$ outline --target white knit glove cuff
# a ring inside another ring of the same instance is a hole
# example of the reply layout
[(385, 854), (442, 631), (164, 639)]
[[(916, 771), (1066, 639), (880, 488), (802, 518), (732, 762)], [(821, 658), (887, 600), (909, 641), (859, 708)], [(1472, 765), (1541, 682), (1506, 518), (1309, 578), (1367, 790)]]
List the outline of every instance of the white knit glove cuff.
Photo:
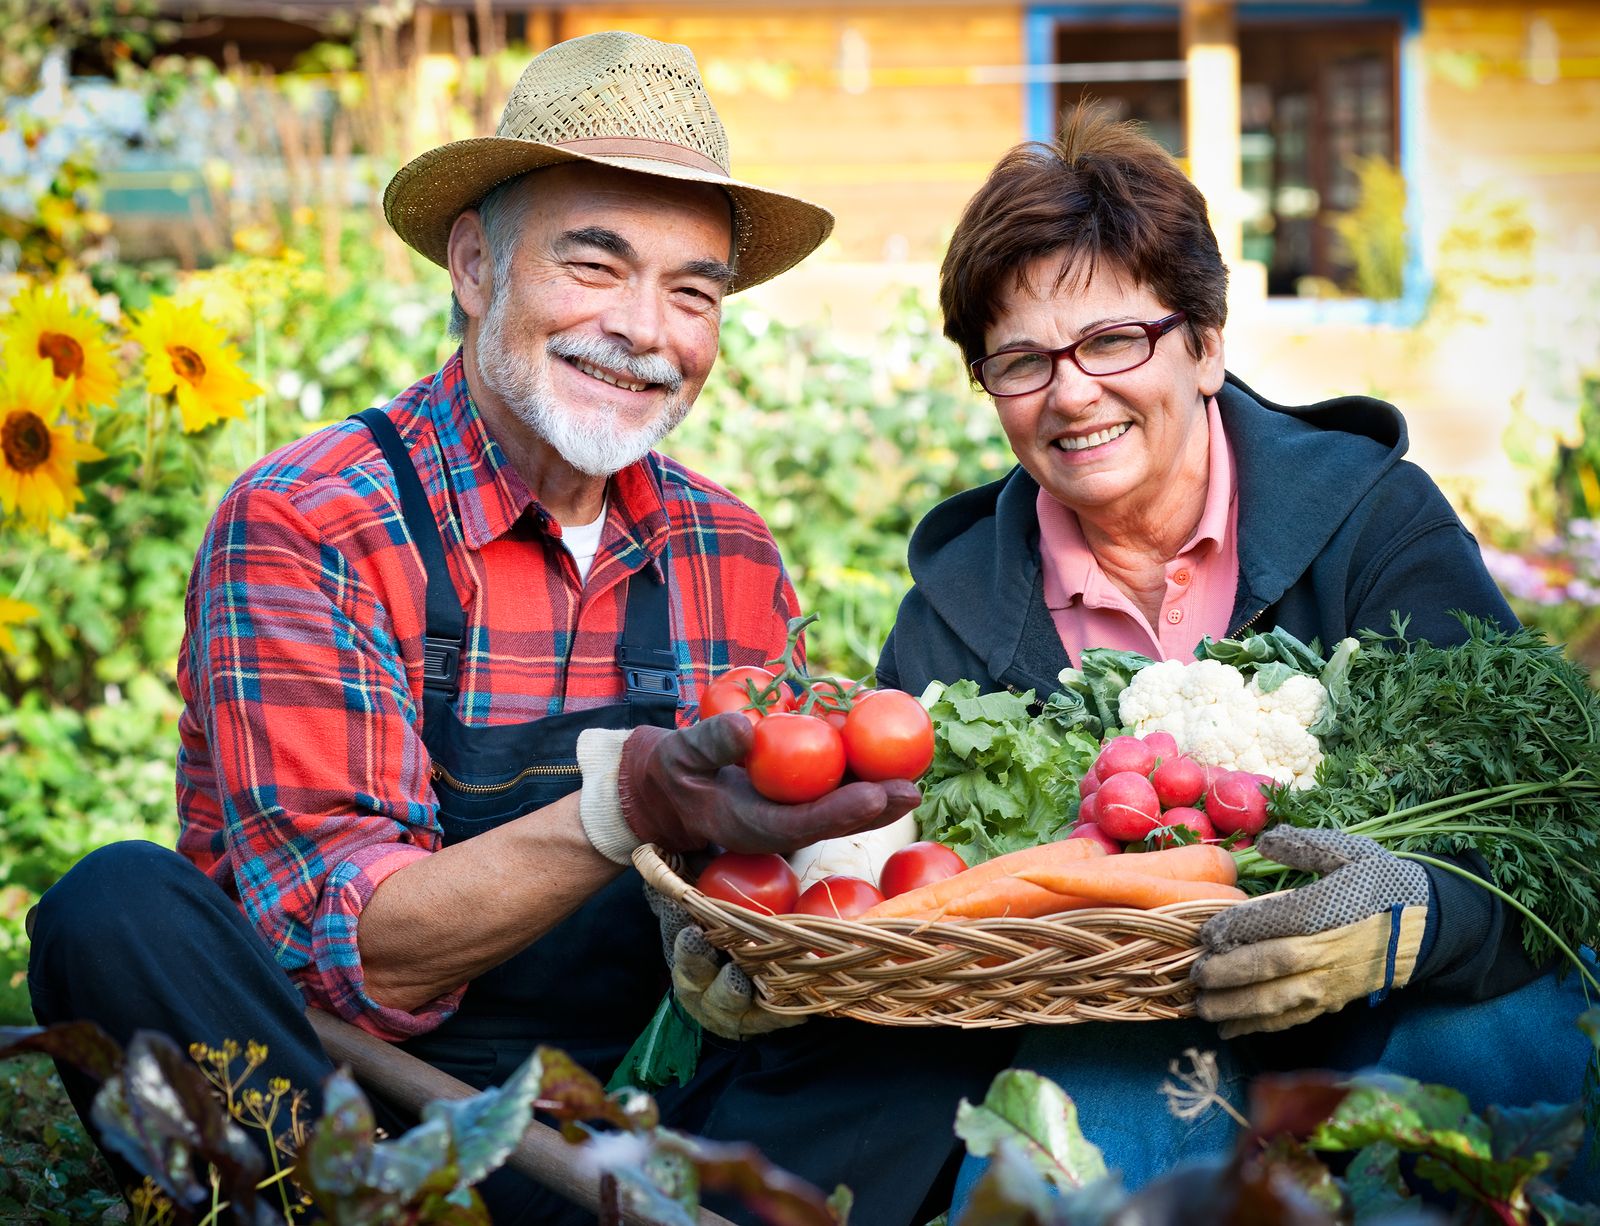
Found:
[(622, 815), (618, 790), (618, 772), (623, 745), (631, 733), (631, 729), (591, 729), (580, 732), (575, 752), (582, 777), (580, 800), (580, 818), (584, 831), (596, 850), (612, 862), (626, 866), (632, 864), (631, 853), (642, 842), (627, 824)]

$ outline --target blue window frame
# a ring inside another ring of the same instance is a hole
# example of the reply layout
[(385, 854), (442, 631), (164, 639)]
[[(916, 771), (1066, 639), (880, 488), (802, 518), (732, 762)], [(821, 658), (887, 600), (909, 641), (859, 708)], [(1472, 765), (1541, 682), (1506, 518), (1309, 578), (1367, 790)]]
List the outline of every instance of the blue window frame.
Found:
[[(1172, 147), (1181, 142), (1181, 111), (1177, 129), (1164, 120), (1173, 90), (1149, 83), (1173, 81), (1180, 104), (1183, 73), (1177, 32), (1180, 15), (1177, 3), (1079, 4), (1029, 5), (1024, 14), (1025, 56), (1031, 72), (1024, 97), (1025, 137), (1036, 140), (1052, 139), (1064, 85), (1085, 81), (1101, 83), (1090, 88), (1102, 98), (1114, 94), (1119, 70), (1131, 74), (1122, 79), (1138, 114), (1139, 99), (1164, 99), (1161, 106), (1146, 108), (1145, 118), (1153, 133)], [(1393, 114), (1392, 158), (1412, 190), (1407, 193), (1406, 216), (1408, 243), (1402, 297), (1387, 301), (1344, 298), (1270, 297), (1269, 308), (1277, 315), (1303, 316), (1308, 321), (1412, 321), (1420, 315), (1427, 298), (1429, 278), (1421, 247), (1420, 193), (1414, 189), (1421, 173), (1419, 40), (1421, 21), (1420, 0), (1357, 0), (1353, 3), (1255, 3), (1238, 5), (1236, 19), (1243, 61), (1277, 32), (1290, 41), (1309, 28), (1326, 27), (1333, 36), (1359, 28), (1393, 31), (1393, 82), (1384, 86)], [(1113, 28), (1119, 45), (1130, 50), (1121, 65), (1064, 64), (1062, 44), (1074, 27)], [(1290, 226), (1264, 227), (1280, 239), (1290, 234)], [(1242, 63), (1241, 77), (1251, 78), (1250, 64)], [(1364, 88), (1377, 88), (1369, 79)]]

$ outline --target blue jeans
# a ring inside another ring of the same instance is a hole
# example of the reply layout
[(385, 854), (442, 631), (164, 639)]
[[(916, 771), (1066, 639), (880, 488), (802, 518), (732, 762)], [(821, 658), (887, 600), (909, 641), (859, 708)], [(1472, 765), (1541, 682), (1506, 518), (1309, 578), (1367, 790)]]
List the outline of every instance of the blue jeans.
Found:
[[(1173, 1022), (1091, 1024), (1033, 1028), (1022, 1042), (1016, 1062), (1060, 1084), (1075, 1101), (1083, 1136), (1102, 1150), (1108, 1165), (1132, 1191), (1182, 1163), (1220, 1158), (1232, 1148), (1237, 1130), (1230, 1116), (1215, 1106), (1191, 1122), (1170, 1114), (1159, 1086), (1170, 1079), (1169, 1062), (1177, 1059), (1186, 1070), (1185, 1048), (1216, 1052), (1224, 1097), (1244, 1114), (1245, 1078), (1231, 1048), (1208, 1022), (1188, 1019)], [(1514, 992), (1483, 1002), (1423, 1004), (1402, 1012), (1375, 1068), (1463, 1091), (1479, 1114), (1490, 1104), (1505, 1106), (1577, 1102), (1587, 1064), (1595, 1049), (1574, 1023), (1587, 1004), (1580, 975), (1569, 972), (1560, 983), (1553, 971)], [(1600, 1200), (1600, 1174), (1592, 1164), (1593, 1133), (1559, 1187), (1563, 1194), (1585, 1203)], [(955, 1220), (988, 1161), (968, 1157), (958, 1177), (951, 1220)], [(1593, 953), (1583, 951), (1592, 972)]]

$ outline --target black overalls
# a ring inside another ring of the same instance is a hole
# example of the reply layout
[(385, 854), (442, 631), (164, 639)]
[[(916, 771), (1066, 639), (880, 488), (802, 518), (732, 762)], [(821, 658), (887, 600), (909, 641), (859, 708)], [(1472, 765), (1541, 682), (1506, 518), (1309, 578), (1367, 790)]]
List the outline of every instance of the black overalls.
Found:
[[(953, 1118), (960, 1097), (981, 1099), (994, 1072), (1008, 1063), (1015, 1035), (901, 1029), (821, 1019), (752, 1043), (728, 1043), (706, 1035), (699, 1072), (688, 1088), (657, 1092), (666, 1123), (718, 1139), (751, 1141), (772, 1159), (830, 1190), (840, 1180), (855, 1188), (858, 1220), (884, 1226), (911, 1223), (926, 1190), (954, 1150)], [(666, 586), (642, 571), (630, 578), (620, 665), (627, 695), (621, 704), (514, 725), (471, 727), (458, 720), (452, 703), (465, 620), (446, 568), (435, 519), (403, 444), (386, 416), (374, 408), (358, 415), (376, 435), (396, 476), (407, 531), (421, 552), (428, 576), (423, 738), (430, 753), (444, 841), (455, 843), (552, 802), (580, 786), (574, 746), (583, 728), (674, 727), (678, 690)], [(656, 921), (645, 906), (640, 876), (630, 868), (541, 940), (470, 983), (459, 1011), (434, 1031), (406, 1042), (405, 1048), (473, 1085), (499, 1084), (540, 1042), (558, 1046), (605, 1079), (648, 1021), (669, 984)], [(524, 1221), (557, 1221), (566, 1211), (533, 1191)], [(498, 1222), (507, 1220), (503, 1190), (490, 1198)], [(737, 1207), (719, 1202), (719, 1211), (742, 1220)]]
[[(357, 415), (374, 435), (394, 473), (407, 532), (421, 555), (427, 575), (423, 729), (445, 845), (458, 843), (558, 800), (581, 786), (575, 748), (579, 733), (588, 728), (624, 729), (642, 725), (674, 726), (678, 691), (675, 654), (671, 647), (668, 587), (647, 569), (629, 579), (623, 642), (617, 654), (627, 691), (623, 703), (515, 724), (470, 727), (458, 718), (454, 706), (466, 619), (449, 576), (436, 520), (404, 444), (386, 414), (372, 408)], [(605, 1079), (646, 1024), (669, 984), (656, 921), (645, 905), (640, 877), (631, 867), (530, 947), (471, 981), (458, 1011), (435, 1030), (404, 1043), (405, 1049), (473, 1085), (499, 1084), (540, 1043), (559, 1047)]]

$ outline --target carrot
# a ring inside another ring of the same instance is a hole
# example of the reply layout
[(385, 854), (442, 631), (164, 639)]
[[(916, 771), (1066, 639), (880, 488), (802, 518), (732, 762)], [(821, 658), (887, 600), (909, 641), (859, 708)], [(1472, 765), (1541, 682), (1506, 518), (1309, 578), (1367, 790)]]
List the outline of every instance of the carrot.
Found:
[(1204, 899), (1242, 900), (1246, 895), (1234, 886), (1215, 882), (1160, 876), (1130, 870), (1112, 869), (1109, 864), (1060, 865), (1050, 869), (1028, 869), (1017, 874), (1018, 879), (1069, 897), (1080, 906), (1079, 899), (1090, 899), (1093, 905), (1126, 906), (1149, 909), (1177, 902)]
[(1231, 853), (1214, 844), (1195, 843), (1146, 852), (1126, 853), (1112, 857), (1107, 861), (1108, 865), (1146, 875), (1233, 885), (1237, 878), (1236, 863)]
[[(909, 920), (984, 919), (991, 917), (1030, 919), (1088, 906), (1117, 905), (1118, 889), (1126, 896), (1125, 906), (1156, 906), (1192, 898), (1243, 898), (1234, 887), (1234, 856), (1216, 846), (1200, 843), (1115, 856), (1084, 855), (1071, 846), (1089, 840), (1071, 839), (1016, 851), (949, 878), (930, 887), (877, 904), (868, 915), (894, 914)], [(1079, 871), (1139, 879), (1135, 886), (1094, 887), (1092, 893), (1081, 893), (1059, 879), (1058, 872), (1074, 873)], [(928, 902), (914, 910), (888, 906), (902, 899)], [(1133, 898), (1156, 898), (1152, 903), (1136, 903)]]
[(1086, 839), (1064, 839), (1003, 855), (950, 877), (889, 898), (866, 911), (858, 919), (922, 916), (941, 913), (948, 904), (970, 893), (984, 883), (1011, 875), (1019, 869), (1030, 867), (1045, 867), (1059, 863), (1072, 863), (1106, 856), (1104, 849)]
[(915, 914), (909, 917), (930, 920), (969, 918), (1034, 918), (1076, 908), (1095, 905), (1091, 900), (1068, 896), (1013, 874), (978, 883), (967, 893), (951, 900), (939, 909)]

